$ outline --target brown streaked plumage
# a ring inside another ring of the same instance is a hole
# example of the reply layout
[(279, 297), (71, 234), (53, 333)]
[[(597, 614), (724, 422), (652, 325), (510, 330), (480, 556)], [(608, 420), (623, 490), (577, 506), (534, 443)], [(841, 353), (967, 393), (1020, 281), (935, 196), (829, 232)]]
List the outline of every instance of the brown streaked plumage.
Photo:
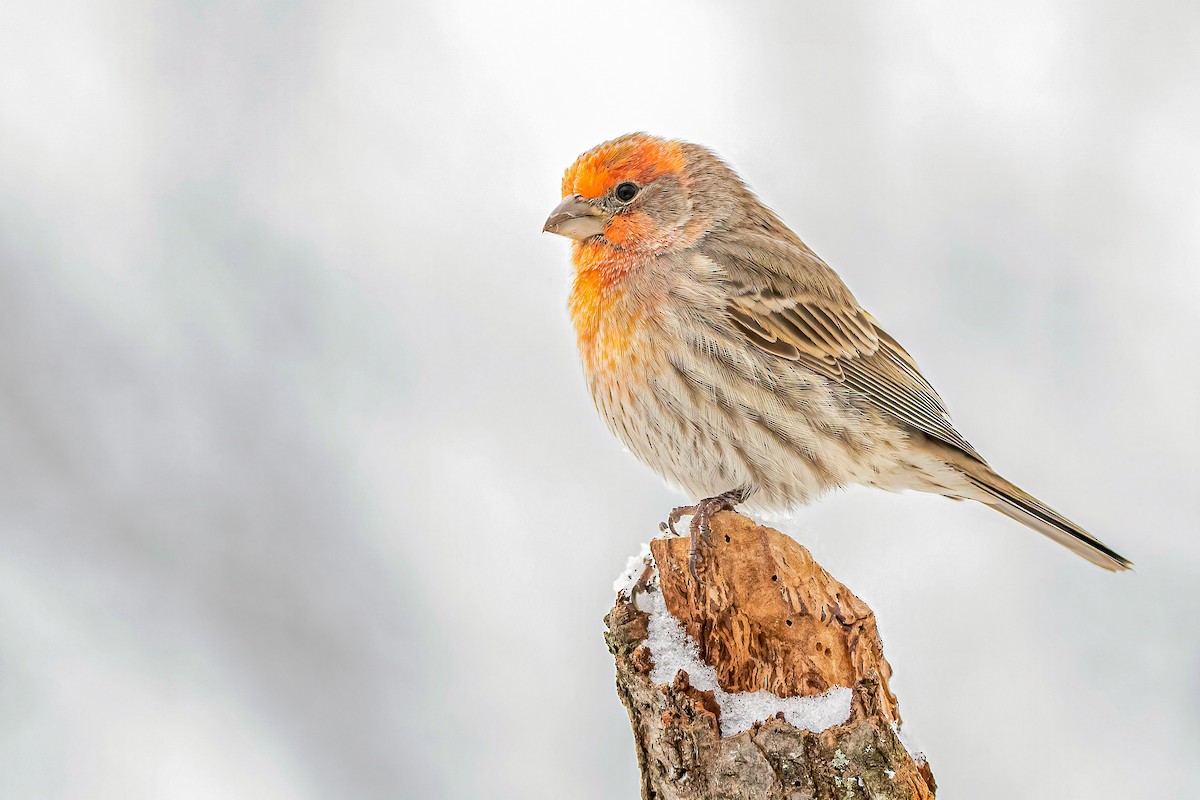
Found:
[(693, 522), (693, 541), (711, 512), (738, 502), (773, 513), (804, 505), (830, 489), (857, 483), (893, 490), (911, 489), (982, 502), (1025, 524), (1107, 570), (1126, 570), (1130, 563), (1087, 532), (998, 475), (954, 427), (944, 403), (910, 356), (859, 304), (838, 276), (759, 200), (724, 162), (704, 147), (636, 133), (621, 137), (584, 153), (563, 177), (563, 202), (547, 221), (545, 230), (571, 237), (574, 278), (570, 307), (588, 387), (606, 424), (636, 456), (701, 502)]

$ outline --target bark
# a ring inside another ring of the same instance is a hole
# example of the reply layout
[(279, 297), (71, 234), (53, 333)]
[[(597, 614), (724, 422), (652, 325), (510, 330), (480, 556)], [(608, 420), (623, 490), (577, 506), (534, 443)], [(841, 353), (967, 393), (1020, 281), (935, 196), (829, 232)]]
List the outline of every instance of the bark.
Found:
[(713, 692), (696, 690), (682, 669), (669, 685), (650, 682), (654, 655), (646, 645), (648, 617), (624, 592), (606, 619), (606, 637), (617, 664), (617, 693), (629, 712), (641, 777), (642, 800), (849, 800), (856, 798), (903, 800), (933, 799), (936, 787), (928, 764), (909, 755), (895, 732), (900, 720), (896, 699), (887, 685), (892, 671), (884, 657), (872, 610), (815, 562), (807, 550), (783, 534), (729, 511), (712, 518), (713, 546), (706, 549), (699, 586), (689, 573), (686, 538), (661, 538), (650, 543), (659, 577), (649, 591), (661, 591), (668, 611), (683, 624), (705, 662), (715, 668), (720, 687), (730, 693), (767, 690), (782, 697), (817, 695), (837, 685), (852, 688), (851, 711), (846, 722), (819, 732), (800, 730), (778, 716), (733, 736), (721, 736), (721, 711)]

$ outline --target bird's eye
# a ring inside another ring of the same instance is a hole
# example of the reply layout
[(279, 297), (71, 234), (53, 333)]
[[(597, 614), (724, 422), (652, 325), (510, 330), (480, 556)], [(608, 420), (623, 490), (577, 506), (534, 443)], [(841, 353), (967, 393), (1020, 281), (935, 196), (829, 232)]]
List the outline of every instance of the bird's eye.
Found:
[(616, 187), (615, 192), (616, 198), (622, 202), (630, 202), (637, 194), (640, 188), (632, 182), (623, 182)]

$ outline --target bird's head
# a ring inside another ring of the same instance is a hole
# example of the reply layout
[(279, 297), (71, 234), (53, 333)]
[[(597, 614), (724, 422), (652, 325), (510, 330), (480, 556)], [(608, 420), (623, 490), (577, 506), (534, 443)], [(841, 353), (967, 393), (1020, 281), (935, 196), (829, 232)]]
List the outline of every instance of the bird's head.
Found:
[(634, 132), (597, 146), (580, 156), (564, 175), (562, 186), (563, 200), (546, 221), (543, 230), (576, 240), (634, 252), (658, 254), (689, 248), (721, 216), (731, 194), (714, 190), (713, 183), (732, 179), (740, 189), (741, 183), (715, 155), (699, 146)]

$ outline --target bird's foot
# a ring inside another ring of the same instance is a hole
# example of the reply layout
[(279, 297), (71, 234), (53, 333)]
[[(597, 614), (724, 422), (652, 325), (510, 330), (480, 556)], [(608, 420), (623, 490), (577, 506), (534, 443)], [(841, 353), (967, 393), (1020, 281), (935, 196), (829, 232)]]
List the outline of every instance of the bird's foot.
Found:
[(697, 506), (681, 506), (673, 508), (668, 517), (668, 521), (660, 523), (659, 530), (664, 533), (669, 533), (676, 538), (681, 535), (675, 526), (680, 521), (682, 517), (694, 515), (697, 511)]
[(680, 535), (675, 526), (683, 516), (691, 516), (689, 527), (689, 572), (699, 584), (700, 545), (711, 546), (712, 542), (710, 522), (713, 515), (723, 510), (733, 510), (735, 506), (745, 501), (749, 493), (748, 489), (740, 488), (724, 492), (719, 495), (701, 500), (693, 506), (683, 506), (675, 508), (671, 511), (667, 521), (659, 528), (676, 536)]
[(641, 574), (629, 591), (629, 600), (636, 608), (639, 595), (653, 591), (652, 580), (655, 576), (655, 567), (651, 559), (647, 557), (647, 561)]

